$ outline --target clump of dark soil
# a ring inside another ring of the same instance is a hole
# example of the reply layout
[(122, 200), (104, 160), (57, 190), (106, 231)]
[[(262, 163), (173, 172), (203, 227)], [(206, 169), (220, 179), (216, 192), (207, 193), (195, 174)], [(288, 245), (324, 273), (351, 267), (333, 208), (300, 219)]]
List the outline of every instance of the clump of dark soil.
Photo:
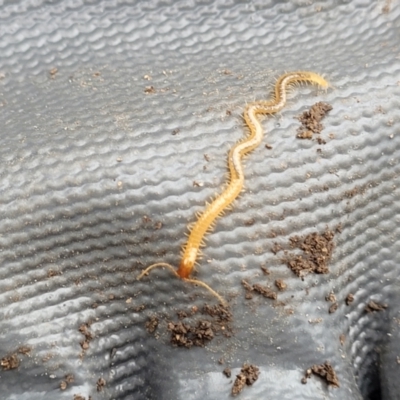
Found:
[(0, 364), (4, 371), (5, 370), (10, 370), (18, 368), (20, 361), (18, 358), (16, 353), (13, 353), (2, 358), (0, 362)]
[(273, 291), (267, 287), (260, 284), (253, 284), (253, 289), (256, 293), (260, 294), (265, 297), (271, 299), (276, 300), (277, 296), (277, 294)]
[(232, 395), (235, 396), (239, 394), (243, 389), (247, 385), (252, 385), (258, 379), (259, 375), (259, 368), (254, 365), (244, 363), (241, 369), (241, 372), (237, 375), (232, 388)]
[(91, 323), (87, 323), (85, 324), (81, 324), (78, 330), (84, 336), (84, 340), (81, 342), (80, 343), (82, 350), (81, 357), (83, 357), (85, 351), (89, 348), (90, 342), (94, 337), (93, 333), (90, 331), (90, 327)]
[(284, 261), (287, 265), (297, 276), (302, 277), (309, 273), (326, 274), (329, 272), (328, 264), (331, 259), (334, 247), (334, 232), (326, 228), (326, 231), (322, 234), (314, 232), (302, 237), (300, 236), (293, 236), (289, 239), (291, 248), (297, 248), (301, 250), (302, 254), (287, 253)]
[(252, 293), (254, 292), (263, 296), (270, 299), (276, 300), (277, 298), (277, 293), (272, 290), (268, 287), (260, 284), (254, 284), (252, 285), (245, 280), (242, 280), (242, 284), (246, 291), (245, 298), (248, 299), (252, 299), (253, 297)]
[(203, 347), (217, 335), (222, 334), (227, 337), (232, 337), (232, 332), (231, 323), (232, 319), (232, 315), (229, 309), (221, 305), (210, 306), (210, 305), (205, 304), (201, 312), (202, 315), (211, 317), (211, 319), (206, 319), (202, 318), (196, 322), (184, 322), (188, 315), (184, 312), (178, 312), (178, 318), (181, 319), (177, 322), (171, 321), (168, 322), (167, 327), (171, 333), (171, 337), (170, 341), (174, 346), (191, 348), (193, 346), (198, 346)]
[(197, 346), (204, 347), (206, 343), (214, 338), (214, 333), (212, 329), (212, 325), (210, 321), (203, 320), (198, 322), (196, 326), (191, 326), (193, 325), (183, 323), (180, 321), (176, 323), (172, 322), (168, 323), (168, 328), (171, 332), (171, 343), (176, 346), (189, 348), (193, 346)]
[(0, 360), (0, 364), (3, 370), (12, 370), (17, 368), (20, 364), (20, 360), (17, 356), (18, 353), (26, 356), (30, 354), (31, 350), (32, 349), (28, 346), (23, 345), (19, 347), (16, 351), (11, 354), (9, 354)]
[(228, 378), (232, 377), (231, 376), (231, 369), (228, 367), (227, 367), (223, 370), (223, 374)]
[(351, 293), (349, 293), (346, 298), (345, 301), (347, 306), (349, 306), (354, 300), (354, 295)]
[[(332, 110), (332, 106), (330, 104), (322, 102), (318, 102), (311, 107), (310, 110), (304, 112), (296, 118), (301, 122), (302, 126), (298, 130), (297, 138), (306, 139), (311, 139), (314, 133), (318, 134), (322, 131), (324, 127), (321, 122), (321, 121), (330, 110)], [(325, 143), (321, 140), (319, 140), (320, 145)]]
[(106, 382), (104, 378), (99, 378), (96, 385), (97, 387), (97, 392), (102, 392), (106, 384)]
[(158, 326), (159, 322), (158, 318), (154, 315), (149, 318), (145, 325), (146, 329), (149, 333), (154, 333), (156, 330)]
[(309, 379), (312, 374), (316, 375), (325, 380), (328, 386), (336, 387), (340, 387), (339, 381), (336, 373), (330, 363), (327, 360), (324, 364), (318, 365), (314, 365), (306, 371), (305, 375), (302, 379), (302, 383), (307, 383), (307, 379)]
[(64, 377), (66, 378), (60, 383), (60, 389), (63, 390), (67, 389), (68, 385), (74, 382), (74, 375), (72, 374), (68, 374)]
[(382, 304), (371, 300), (367, 305), (364, 310), (368, 313), (377, 312), (385, 310), (388, 306), (387, 304)]

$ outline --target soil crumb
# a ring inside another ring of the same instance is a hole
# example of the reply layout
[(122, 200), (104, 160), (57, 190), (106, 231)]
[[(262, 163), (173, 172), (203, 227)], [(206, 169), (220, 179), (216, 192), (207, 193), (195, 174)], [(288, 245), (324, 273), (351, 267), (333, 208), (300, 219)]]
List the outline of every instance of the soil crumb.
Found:
[(298, 254), (288, 253), (283, 261), (287, 264), (287, 265), (298, 277), (302, 277), (310, 273), (325, 274), (329, 273), (328, 263), (331, 259), (334, 247), (334, 232), (326, 228), (326, 231), (322, 234), (315, 232), (309, 234), (303, 237), (295, 236), (290, 237), (290, 244), (291, 248), (297, 248), (302, 250), (303, 254)]
[(287, 286), (286, 282), (281, 279), (277, 279), (276, 281), (275, 279), (275, 286), (279, 289), (277, 290), (282, 291), (286, 290)]
[(145, 325), (146, 329), (149, 333), (154, 333), (158, 327), (159, 321), (157, 317), (153, 315), (149, 319), (146, 323)]
[(193, 346), (198, 346), (203, 347), (217, 335), (222, 334), (226, 337), (232, 337), (232, 329), (231, 325), (232, 319), (232, 315), (229, 309), (221, 305), (210, 306), (206, 303), (201, 311), (202, 315), (206, 315), (212, 318), (211, 320), (207, 319), (201, 319), (196, 322), (183, 322), (186, 314), (181, 312), (177, 314), (181, 320), (177, 322), (170, 321), (166, 326), (171, 333), (170, 343), (174, 346), (191, 348)]
[(329, 314), (335, 313), (337, 311), (338, 307), (338, 303), (336, 302), (332, 304), (329, 308)]
[(260, 284), (253, 284), (253, 290), (257, 293), (262, 295), (267, 298), (275, 300), (277, 299), (277, 294), (273, 291), (267, 287)]
[(354, 300), (354, 295), (351, 293), (349, 293), (346, 298), (345, 301), (346, 305), (349, 306)]
[(17, 356), (16, 353), (13, 353), (2, 358), (0, 364), (4, 371), (5, 370), (12, 370), (18, 368), (20, 361)]
[[(332, 106), (330, 104), (322, 102), (318, 102), (311, 107), (310, 110), (303, 112), (300, 116), (296, 117), (302, 125), (298, 130), (297, 137), (303, 139), (311, 139), (314, 133), (318, 134), (322, 131), (324, 127), (321, 122), (321, 121), (330, 110), (332, 110)], [(319, 144), (324, 144), (325, 142), (319, 139)]]
[(318, 365), (314, 365), (306, 371), (305, 375), (301, 381), (305, 384), (312, 374), (316, 375), (325, 380), (328, 386), (340, 387), (339, 381), (336, 373), (330, 363), (327, 360), (324, 364)]
[(106, 384), (106, 383), (105, 379), (101, 378), (99, 378), (97, 382), (97, 392), (102, 392)]
[(235, 396), (239, 394), (243, 389), (247, 385), (251, 385), (256, 382), (259, 376), (259, 368), (254, 365), (244, 363), (241, 369), (241, 372), (237, 375), (234, 383), (232, 389), (232, 395)]
[(367, 305), (364, 310), (368, 313), (376, 312), (385, 310), (388, 306), (387, 304), (382, 304), (371, 300)]
[(198, 322), (197, 326), (193, 326), (180, 322), (180, 321), (176, 323), (172, 322), (168, 323), (168, 328), (171, 332), (171, 343), (176, 346), (183, 347), (191, 348), (193, 346), (197, 346), (204, 347), (207, 342), (211, 341), (214, 337), (214, 333), (212, 329), (212, 325), (210, 321), (203, 320)]
[(68, 374), (64, 377), (66, 378), (60, 383), (60, 389), (62, 390), (66, 390), (69, 384), (70, 384), (74, 382), (74, 375), (70, 374)]
[(228, 378), (232, 377), (231, 376), (231, 369), (228, 367), (223, 370), (223, 374)]
[[(91, 323), (85, 323), (87, 324), (82, 324), (78, 329), (81, 334), (84, 335), (84, 339), (80, 344), (83, 351), (84, 353), (89, 347), (90, 342), (94, 337), (94, 336), (92, 332), (90, 331), (90, 327)], [(80, 355), (83, 356), (83, 353)]]

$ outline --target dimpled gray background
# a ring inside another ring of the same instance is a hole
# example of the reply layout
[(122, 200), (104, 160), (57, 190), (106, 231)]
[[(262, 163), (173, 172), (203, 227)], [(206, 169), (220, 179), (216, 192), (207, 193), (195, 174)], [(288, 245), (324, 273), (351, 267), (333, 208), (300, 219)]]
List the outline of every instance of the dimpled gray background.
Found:
[[(73, 399), (74, 394), (100, 399), (229, 399), (232, 382), (221, 374), (228, 364), (236, 375), (246, 360), (261, 367), (260, 379), (241, 393), (240, 399), (399, 399), (400, 338), (399, 275), (400, 248), (398, 175), (400, 171), (400, 10), (397, 2), (383, 1), (155, 1), (25, 1), (0, 2), (0, 216), (0, 348), (2, 357), (25, 344), (32, 349), (29, 357), (18, 355), (22, 362), (17, 370), (0, 372), (1, 399)], [(157, 341), (143, 326), (151, 315), (171, 317), (178, 310), (216, 301), (204, 290), (174, 279), (168, 271), (157, 270), (140, 283), (135, 280), (142, 267), (161, 260), (177, 266), (188, 225), (209, 198), (219, 192), (226, 178), (226, 151), (245, 133), (241, 115), (246, 102), (267, 98), (274, 79), (285, 71), (304, 69), (324, 74), (334, 87), (326, 93), (306, 86), (293, 90), (287, 106), (280, 114), (263, 122), (271, 150), (262, 145), (245, 159), (246, 189), (209, 236), (196, 274), (232, 303), (234, 335), (231, 339), (219, 337), (204, 348), (172, 349), (165, 333)], [(336, 227), (342, 224), (328, 275), (298, 278), (270, 251), (274, 243), (287, 243), (289, 237)], [(324, 122), (326, 145), (296, 139), (297, 116), (317, 101), (327, 101), (334, 107)], [(260, 297), (246, 302), (241, 279), (272, 285), (277, 277), (285, 280), (289, 289), (279, 296), (285, 307)], [(337, 372), (342, 387), (333, 390), (315, 376), (304, 386), (300, 382), (306, 368), (329, 359)], [(79, 325), (88, 321), (95, 336), (81, 361)], [(370, 299), (389, 304), (387, 311), (366, 315), (363, 309)], [(339, 301), (339, 310), (330, 316), (325, 296), (333, 289)], [(58, 387), (67, 373), (73, 373), (76, 381), (63, 392)], [(96, 393), (96, 382), (102, 376), (107, 382), (104, 392)], [(355, 302), (347, 308), (343, 300), (349, 292), (355, 293)], [(267, 265), (272, 275), (263, 277), (259, 265)], [(345, 192), (359, 188), (357, 196), (349, 198)], [(339, 344), (340, 334), (347, 336), (344, 347)], [(153, 86), (155, 93), (144, 93), (147, 86)], [(56, 67), (58, 71), (52, 80), (49, 71)], [(225, 367), (216, 362), (223, 356)]]

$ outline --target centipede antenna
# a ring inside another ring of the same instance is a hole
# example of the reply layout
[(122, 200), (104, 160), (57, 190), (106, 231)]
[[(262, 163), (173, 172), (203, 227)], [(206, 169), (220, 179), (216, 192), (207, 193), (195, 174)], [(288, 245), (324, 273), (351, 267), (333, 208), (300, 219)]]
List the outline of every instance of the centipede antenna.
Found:
[(141, 272), (141, 273), (137, 278), (137, 280), (140, 280), (144, 277), (142, 276), (147, 276), (151, 270), (152, 270), (159, 267), (165, 267), (171, 270), (175, 276), (179, 277), (179, 275), (177, 273), (175, 268), (171, 265), (167, 263), (159, 262), (161, 263), (156, 263), (151, 265)]
[(205, 288), (214, 296), (219, 300), (224, 307), (228, 307), (228, 303), (215, 291), (208, 285), (205, 283), (199, 280), (192, 279), (187, 278), (185, 281), (193, 284), (201, 286)]

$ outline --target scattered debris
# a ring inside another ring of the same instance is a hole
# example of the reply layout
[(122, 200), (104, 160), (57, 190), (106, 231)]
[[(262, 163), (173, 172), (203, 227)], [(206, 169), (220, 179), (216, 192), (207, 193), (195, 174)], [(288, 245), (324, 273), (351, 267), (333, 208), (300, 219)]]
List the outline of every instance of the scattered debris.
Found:
[[(303, 139), (311, 139), (314, 133), (320, 133), (324, 127), (321, 123), (321, 121), (330, 110), (332, 110), (332, 106), (330, 104), (322, 102), (318, 102), (311, 107), (310, 110), (303, 112), (300, 116), (295, 117), (300, 121), (302, 125), (298, 130), (297, 137)], [(319, 138), (319, 144), (323, 144), (326, 143)]]
[(232, 315), (229, 309), (222, 305), (211, 306), (205, 303), (201, 311), (202, 314), (212, 318), (211, 320), (203, 318), (194, 322), (184, 322), (183, 320), (188, 317), (192, 317), (199, 311), (197, 307), (192, 307), (191, 315), (184, 311), (178, 311), (177, 314), (180, 321), (176, 322), (170, 320), (167, 324), (167, 328), (171, 333), (171, 337), (170, 341), (174, 346), (191, 348), (193, 346), (198, 346), (203, 347), (217, 335), (222, 334), (226, 337), (232, 337), (232, 326), (231, 328)]
[(338, 303), (336, 302), (332, 304), (329, 308), (329, 314), (335, 313), (337, 311), (338, 307)]
[(223, 370), (223, 374), (228, 378), (232, 377), (231, 376), (231, 369), (228, 367)]
[(329, 302), (336, 302), (336, 297), (334, 293), (332, 292), (330, 292), (325, 298), (326, 301)]
[(154, 333), (158, 326), (159, 322), (158, 318), (154, 315), (149, 318), (145, 325), (146, 329), (149, 333)]
[(99, 378), (97, 382), (97, 392), (99, 392), (103, 391), (104, 386), (105, 388), (106, 383), (105, 379), (101, 378)]
[(241, 372), (237, 375), (234, 383), (232, 389), (232, 395), (235, 396), (239, 394), (243, 389), (245, 385), (252, 385), (258, 379), (259, 375), (259, 369), (257, 366), (244, 363), (241, 369)]
[(20, 361), (17, 356), (16, 353), (12, 353), (14, 354), (11, 354), (2, 358), (0, 362), (0, 364), (4, 371), (5, 370), (12, 370), (18, 368)]
[(306, 370), (305, 375), (301, 381), (304, 384), (306, 384), (308, 379), (310, 378), (312, 374), (316, 375), (324, 379), (329, 386), (340, 387), (339, 381), (337, 377), (336, 373), (330, 363), (327, 360), (324, 364), (318, 365), (314, 365), (310, 368)]
[(277, 294), (269, 288), (260, 284), (253, 284), (253, 290), (258, 293), (262, 295), (267, 298), (275, 300), (277, 299)]
[[(79, 331), (83, 336), (84, 334), (85, 340), (81, 342), (80, 343), (81, 347), (84, 353), (89, 347), (90, 342), (94, 337), (94, 335), (90, 331), (90, 327), (91, 323), (86, 323), (88, 324), (83, 324), (79, 327)], [(83, 356), (83, 353), (80, 355)]]
[(193, 346), (197, 346), (204, 347), (206, 343), (214, 338), (214, 333), (212, 329), (211, 322), (206, 320), (198, 322), (197, 326), (193, 326), (180, 322), (174, 323), (172, 322), (168, 323), (168, 328), (171, 332), (171, 343), (176, 346), (189, 348)]
[(55, 77), (58, 71), (58, 68), (55, 67), (53, 68), (49, 71), (50, 77), (51, 79), (55, 79)]
[(263, 272), (264, 275), (270, 275), (270, 273), (269, 269), (263, 266), (260, 267)]
[(309, 273), (327, 274), (329, 272), (328, 263), (330, 260), (333, 252), (334, 246), (333, 240), (334, 236), (334, 232), (327, 229), (324, 233), (320, 234), (316, 232), (310, 233), (304, 237), (296, 236), (292, 236), (290, 239), (290, 244), (292, 248), (298, 248), (304, 251), (302, 255), (288, 253), (284, 260), (289, 268), (298, 276), (302, 277)]
[(155, 86), (146, 86), (144, 90), (144, 93), (147, 94), (154, 94), (156, 91), (154, 87)]
[(350, 293), (349, 293), (346, 298), (345, 301), (347, 306), (349, 306), (354, 300), (354, 295)]
[(278, 279), (276, 280), (275, 281), (275, 286), (279, 289), (277, 290), (282, 291), (286, 290), (287, 286), (286, 282), (282, 281), (284, 280)]
[(252, 286), (245, 280), (243, 279), (241, 282), (246, 291), (245, 298), (245, 299), (249, 300), (253, 298), (252, 292), (253, 290)]
[(375, 302), (376, 301), (371, 300), (367, 305), (364, 310), (368, 313), (376, 312), (385, 310), (388, 306), (387, 304), (383, 304)]
[(64, 377), (66, 378), (60, 383), (60, 388), (61, 390), (65, 390), (68, 386), (70, 384), (74, 382), (74, 376), (72, 374), (68, 374)]

